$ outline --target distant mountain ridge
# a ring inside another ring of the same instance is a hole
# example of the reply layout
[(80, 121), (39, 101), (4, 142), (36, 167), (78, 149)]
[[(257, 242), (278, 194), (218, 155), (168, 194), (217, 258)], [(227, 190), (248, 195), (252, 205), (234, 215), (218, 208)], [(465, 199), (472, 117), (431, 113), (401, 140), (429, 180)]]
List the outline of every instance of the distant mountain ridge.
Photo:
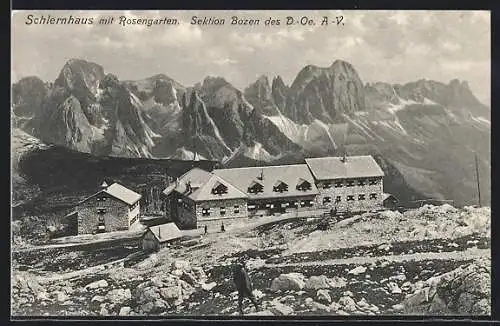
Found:
[[(297, 162), (308, 156), (338, 155), (343, 152), (378, 155), (401, 174), (406, 183), (416, 191), (437, 198), (452, 198), (461, 203), (475, 202), (474, 177), (471, 159), (475, 151), (480, 155), (481, 175), (490, 175), (490, 109), (476, 98), (465, 81), (453, 80), (446, 84), (430, 80), (421, 80), (400, 85), (379, 82), (364, 84), (353, 66), (345, 61), (336, 60), (329, 67), (305, 66), (290, 85), (286, 85), (280, 76), (273, 77), (261, 76), (241, 92), (222, 77), (209, 77), (191, 87), (186, 87), (164, 74), (158, 74), (145, 79), (121, 81), (98, 64), (73, 58), (66, 63), (54, 83), (46, 83), (36, 77), (24, 78), (12, 86), (13, 97), (12, 116), (13, 125), (45, 142), (60, 145), (83, 152), (107, 156), (193, 159), (197, 153), (199, 157), (218, 160), (227, 166), (255, 162)], [(454, 170), (463, 173), (463, 181), (458, 183)], [(489, 181), (483, 181), (484, 193), (489, 193)]]

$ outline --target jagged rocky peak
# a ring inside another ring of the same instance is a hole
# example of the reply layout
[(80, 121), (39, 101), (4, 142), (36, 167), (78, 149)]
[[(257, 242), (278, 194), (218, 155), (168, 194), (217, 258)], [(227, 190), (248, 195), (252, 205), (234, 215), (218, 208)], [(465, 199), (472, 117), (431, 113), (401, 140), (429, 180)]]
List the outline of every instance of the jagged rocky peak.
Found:
[(47, 85), (39, 78), (35, 76), (29, 76), (21, 79), (12, 86), (12, 101), (14, 112), (15, 114), (25, 116), (33, 116), (40, 110), (45, 96), (46, 96), (48, 89)]
[(268, 77), (264, 75), (262, 75), (253, 83), (246, 88), (244, 92), (246, 98), (257, 97), (263, 99), (270, 99), (272, 98), (271, 89)]
[(80, 59), (69, 59), (62, 69), (58, 77), (55, 81), (55, 85), (65, 87), (71, 90), (81, 88), (85, 88), (94, 94), (97, 92), (100, 80), (105, 76), (103, 67), (95, 63)]
[(167, 105), (178, 101), (177, 92), (172, 81), (165, 79), (156, 79), (153, 90), (152, 95), (157, 103), (161, 103)]
[(228, 82), (222, 77), (207, 76), (203, 81), (202, 87), (203, 91), (208, 93), (217, 91), (219, 89), (225, 86), (227, 86), (231, 84)]
[(285, 107), (286, 103), (286, 99), (288, 95), (289, 91), (289, 87), (285, 84), (281, 76), (277, 76), (273, 78), (271, 89), (272, 87), (272, 95), (274, 102), (278, 108), (278, 109), (282, 111)]
[(248, 101), (257, 111), (266, 115), (276, 115), (280, 113), (275, 103), (272, 89), (267, 76), (262, 75), (253, 83), (246, 88), (244, 93), (245, 97)]
[(324, 68), (312, 65), (308, 65), (300, 71), (292, 84), (284, 111), (287, 116), (293, 120), (300, 123), (310, 123), (316, 119), (326, 123), (332, 123), (342, 121), (344, 114), (351, 115), (353, 112), (366, 110), (364, 90), (363, 84), (357, 72), (352, 65), (344, 61), (336, 60), (331, 66)]

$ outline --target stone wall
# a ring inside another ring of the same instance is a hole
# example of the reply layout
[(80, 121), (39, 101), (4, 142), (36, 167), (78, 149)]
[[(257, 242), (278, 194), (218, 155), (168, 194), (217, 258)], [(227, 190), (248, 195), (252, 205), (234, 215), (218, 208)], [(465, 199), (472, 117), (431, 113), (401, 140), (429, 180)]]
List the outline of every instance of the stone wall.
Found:
[[(313, 210), (313, 209), (317, 208), (317, 204), (315, 200), (315, 196), (307, 196), (303, 197), (295, 197), (274, 199), (270, 199), (250, 200), (248, 205), (253, 205), (257, 208), (248, 210), (249, 216), (267, 216), (272, 215), (273, 208), (280, 206), (282, 210), (281, 213), (290, 213)], [(303, 206), (301, 203), (305, 201), (311, 201), (312, 206)], [(284, 207), (280, 205), (283, 204), (289, 204)]]
[(142, 239), (142, 249), (146, 251), (153, 250), (158, 250), (160, 246), (159, 247), (159, 242), (150, 230), (148, 230), (145, 234)]
[(180, 229), (192, 229), (196, 228), (196, 215), (195, 204), (192, 200), (187, 197), (183, 197), (180, 204), (177, 200), (176, 207), (176, 212), (172, 215), (174, 221)]
[[(105, 231), (108, 232), (124, 230), (128, 230), (129, 226), (128, 214), (129, 206), (116, 198), (104, 194), (100, 194), (90, 198), (76, 207), (76, 210), (78, 214), (78, 234), (87, 234), (96, 231), (100, 222), (100, 217), (104, 218)], [(104, 214), (99, 214), (97, 209), (104, 209)]]
[[(225, 219), (244, 218), (248, 216), (247, 203), (245, 199), (229, 199), (225, 200), (218, 200), (202, 202), (196, 203), (196, 215), (198, 219), (198, 223), (203, 223), (203, 221), (211, 220), (216, 219)], [(204, 215), (203, 213), (204, 209), (208, 209), (209, 215)], [(220, 213), (225, 210), (225, 214)], [(224, 210), (221, 209), (223, 206)]]
[[(369, 185), (369, 179), (360, 179), (338, 180), (320, 181), (316, 184), (320, 193), (316, 198), (316, 206), (319, 208), (337, 209), (339, 211), (344, 211), (359, 212), (383, 208), (383, 201), (382, 197), (383, 191), (383, 178), (377, 178), (377, 184), (373, 185)], [(342, 181), (342, 187), (335, 187), (336, 181)], [(347, 181), (353, 181), (355, 186), (347, 186)], [(370, 194), (376, 194), (376, 199), (370, 199)], [(365, 199), (360, 201), (359, 195), (365, 195)], [(348, 201), (348, 196), (354, 196), (354, 200)], [(359, 185), (360, 180), (365, 181), (365, 185)], [(329, 183), (331, 186), (328, 188), (324, 188), (324, 185)], [(325, 201), (324, 198), (330, 198), (329, 202)], [(338, 196), (340, 196), (340, 201), (336, 201)]]

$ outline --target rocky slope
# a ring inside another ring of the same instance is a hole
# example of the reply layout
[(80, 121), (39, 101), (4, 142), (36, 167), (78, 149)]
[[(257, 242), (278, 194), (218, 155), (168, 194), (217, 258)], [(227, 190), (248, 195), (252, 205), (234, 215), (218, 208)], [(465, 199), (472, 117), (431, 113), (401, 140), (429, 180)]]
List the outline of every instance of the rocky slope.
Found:
[(421, 315), (425, 314), (440, 315), (491, 315), (491, 261), (486, 259), (481, 259), (467, 265), (463, 265), (456, 269), (447, 273), (429, 279), (424, 282), (419, 289), (409, 296), (403, 303), (405, 313), (413, 315)]
[[(430, 206), (408, 211), (404, 216), (390, 211), (362, 215), (337, 222), (320, 229), (319, 219), (307, 219), (282, 221), (242, 232), (211, 233), (191, 240), (191, 246), (176, 243), (156, 253), (142, 253), (130, 239), (120, 245), (103, 243), (85, 248), (56, 248), (18, 252), (13, 256), (12, 315), (84, 316), (155, 315), (183, 316), (237, 315), (237, 294), (231, 279), (232, 263), (244, 258), (252, 281), (255, 295), (261, 306), (258, 312), (248, 301), (244, 301), (244, 314), (249, 315), (291, 316), (395, 315), (415, 314), (486, 315), (490, 314), (490, 238), (489, 234), (491, 214), (489, 208), (474, 208), (458, 209), (446, 206)], [(304, 247), (304, 240), (314, 245)], [(135, 257), (123, 260), (132, 252)], [(322, 242), (326, 247), (315, 246)]]

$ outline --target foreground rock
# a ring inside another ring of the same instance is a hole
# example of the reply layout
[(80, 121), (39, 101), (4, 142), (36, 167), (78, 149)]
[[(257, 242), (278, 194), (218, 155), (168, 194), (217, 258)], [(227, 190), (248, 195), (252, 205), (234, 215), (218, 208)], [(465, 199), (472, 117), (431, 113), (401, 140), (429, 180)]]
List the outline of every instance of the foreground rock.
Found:
[(488, 259), (481, 259), (470, 264), (462, 266), (452, 271), (442, 275), (428, 279), (421, 288), (411, 295), (403, 302), (404, 310), (405, 314), (436, 314), (459, 315), (491, 315), (491, 309), (490, 303), (491, 293), (491, 282), (490, 278), (491, 264)]
[(289, 273), (287, 274), (282, 274), (278, 277), (273, 280), (271, 286), (271, 291), (275, 292), (280, 291), (285, 291), (290, 290), (299, 291), (303, 289), (305, 285), (304, 279), (305, 279), (304, 275), (300, 273)]

